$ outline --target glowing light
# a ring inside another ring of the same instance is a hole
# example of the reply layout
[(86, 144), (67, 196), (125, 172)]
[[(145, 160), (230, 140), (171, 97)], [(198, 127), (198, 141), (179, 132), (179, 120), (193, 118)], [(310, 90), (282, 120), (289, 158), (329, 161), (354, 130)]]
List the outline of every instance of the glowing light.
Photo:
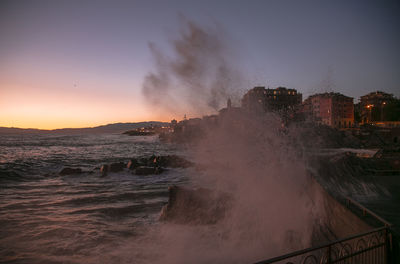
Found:
[(170, 117), (165, 114), (163, 115), (155, 113), (146, 108), (140, 100), (132, 94), (128, 96), (121, 96), (117, 94), (98, 93), (88, 93), (84, 91), (52, 91), (48, 89), (40, 89), (32, 87), (10, 86), (5, 86), (0, 101), (0, 126), (11, 127), (49, 129), (66, 128), (91, 127), (110, 123), (125, 122), (138, 122), (151, 120), (158, 121), (169, 121)]

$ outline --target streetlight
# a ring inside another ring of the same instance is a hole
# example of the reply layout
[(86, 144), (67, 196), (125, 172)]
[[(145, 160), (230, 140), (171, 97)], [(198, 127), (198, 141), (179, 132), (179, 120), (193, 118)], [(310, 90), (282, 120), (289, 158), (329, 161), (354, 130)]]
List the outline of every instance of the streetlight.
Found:
[(375, 105), (371, 104), (366, 106), (367, 108), (368, 110), (369, 108), (369, 116), (368, 123), (371, 123), (372, 117), (372, 109), (374, 106)]
[(381, 106), (381, 110), (380, 108), (381, 112), (381, 120), (383, 123), (384, 120), (383, 118), (384, 114), (383, 116), (384, 108), (385, 104), (386, 106), (386, 102), (383, 102)]

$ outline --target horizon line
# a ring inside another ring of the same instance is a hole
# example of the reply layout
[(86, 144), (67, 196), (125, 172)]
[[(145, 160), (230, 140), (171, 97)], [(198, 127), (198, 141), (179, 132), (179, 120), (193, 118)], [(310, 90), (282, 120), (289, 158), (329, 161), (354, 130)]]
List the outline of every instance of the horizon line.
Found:
[(155, 122), (164, 123), (171, 123), (166, 121), (161, 121), (149, 120), (151, 121), (147, 121), (127, 122), (119, 122), (103, 124), (94, 126), (82, 127), (70, 127), (54, 128), (50, 129), (42, 128), (36, 128), (30, 127), (24, 128), (24, 127), (4, 126), (0, 125), (0, 128), (12, 129), (31, 130), (51, 131), (61, 130), (72, 129), (89, 129), (101, 127), (110, 125), (121, 124), (128, 124), (147, 123)]

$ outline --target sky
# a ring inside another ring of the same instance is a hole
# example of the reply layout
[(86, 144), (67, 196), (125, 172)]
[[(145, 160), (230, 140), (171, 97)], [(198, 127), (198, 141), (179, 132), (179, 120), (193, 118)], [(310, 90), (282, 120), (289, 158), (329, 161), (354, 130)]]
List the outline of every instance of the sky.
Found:
[(231, 63), (244, 76), (240, 93), (259, 85), (274, 88), (281, 86), (296, 89), (303, 94), (303, 99), (316, 92), (335, 91), (353, 97), (356, 103), (360, 96), (376, 90), (386, 91), (400, 98), (400, 1), (370, 0), (304, 1), (289, 0), (239, 1), (232, 0), (172, 1), (87, 1), (42, 1), (0, 0), (0, 126), (49, 129), (69, 127), (85, 127), (118, 122), (135, 122), (149, 120), (169, 121), (174, 118), (183, 119), (183, 112), (156, 110), (157, 105), (150, 104), (143, 95), (142, 88), (146, 76), (155, 70), (155, 60), (148, 43), (154, 43), (162, 53), (173, 58), (174, 51), (170, 44), (178, 37), (182, 21), (178, 17), (183, 16), (203, 27), (223, 29), (230, 51)]

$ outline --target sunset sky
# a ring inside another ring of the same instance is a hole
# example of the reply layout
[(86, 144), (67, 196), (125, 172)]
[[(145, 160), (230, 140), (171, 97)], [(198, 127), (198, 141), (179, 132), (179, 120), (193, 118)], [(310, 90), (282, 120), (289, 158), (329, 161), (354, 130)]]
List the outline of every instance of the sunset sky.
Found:
[(184, 16), (204, 27), (220, 27), (227, 34), (232, 54), (232, 61), (244, 77), (244, 91), (257, 85), (294, 88), (303, 93), (303, 99), (314, 92), (337, 91), (355, 98), (373, 91), (380, 90), (400, 96), (400, 2), (380, 0), (303, 1), (268, 0), (264, 1), (148, 1), (2, 1), (0, 3), (0, 126), (30, 128), (42, 128), (85, 127), (117, 122), (132, 122), (148, 120), (168, 121), (173, 118), (182, 119), (184, 112), (165, 111), (147, 103), (142, 94), (142, 87), (145, 76), (154, 69), (154, 60), (148, 46), (149, 42), (155, 43), (162, 52), (173, 57), (171, 43), (179, 33), (179, 15)]

